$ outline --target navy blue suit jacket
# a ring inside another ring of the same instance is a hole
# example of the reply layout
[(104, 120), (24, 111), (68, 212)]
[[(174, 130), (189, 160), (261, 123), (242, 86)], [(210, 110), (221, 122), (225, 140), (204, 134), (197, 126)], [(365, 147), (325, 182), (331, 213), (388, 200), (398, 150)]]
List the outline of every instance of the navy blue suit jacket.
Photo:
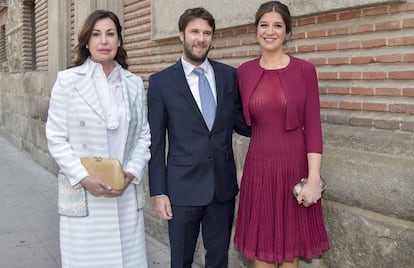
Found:
[(238, 187), (232, 147), (232, 137), (233, 129), (241, 135), (250, 136), (251, 131), (244, 121), (240, 96), (238, 90), (235, 69), (230, 66), (210, 60), (215, 73), (217, 97), (217, 108), (215, 121), (211, 132), (208, 128), (190, 90), (180, 61), (164, 70), (150, 76), (148, 92), (148, 115), (151, 132), (151, 159), (149, 163), (149, 183), (151, 196), (164, 194), (168, 195), (172, 204), (182, 206), (200, 206), (207, 205), (216, 196), (219, 202), (225, 202), (234, 198), (238, 192)]

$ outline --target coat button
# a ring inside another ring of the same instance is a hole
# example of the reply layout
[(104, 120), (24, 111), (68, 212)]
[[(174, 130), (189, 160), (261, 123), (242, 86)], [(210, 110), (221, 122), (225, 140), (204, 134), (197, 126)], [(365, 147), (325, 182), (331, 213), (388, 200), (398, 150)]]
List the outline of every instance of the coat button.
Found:
[(82, 127), (86, 125), (84, 124), (86, 124), (84, 120), (81, 120), (80, 122), (80, 126), (82, 126)]

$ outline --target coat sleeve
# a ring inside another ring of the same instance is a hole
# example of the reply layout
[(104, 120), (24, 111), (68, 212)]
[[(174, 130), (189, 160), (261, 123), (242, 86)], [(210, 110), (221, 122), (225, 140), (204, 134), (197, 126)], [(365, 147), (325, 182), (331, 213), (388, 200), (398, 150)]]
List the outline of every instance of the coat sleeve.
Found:
[[(138, 91), (136, 103), (135, 107), (135, 111), (139, 122), (135, 126), (135, 136), (137, 137), (134, 141), (135, 148), (133, 148), (132, 155), (125, 168), (125, 171), (132, 173), (135, 176), (136, 180), (134, 183), (139, 184), (142, 179), (146, 165), (151, 156), (150, 151), (150, 145), (151, 141), (150, 134), (150, 130), (148, 122), (146, 102), (146, 95), (142, 81), (139, 77), (138, 84)], [(128, 130), (129, 132), (132, 130)]]
[(68, 131), (67, 102), (68, 104), (69, 92), (74, 89), (70, 82), (71, 81), (64, 72), (59, 72), (55, 83), (52, 89), (48, 113), (48, 118), (46, 124), (46, 133), (48, 148), (52, 156), (55, 160), (60, 168), (61, 172), (69, 179), (71, 186), (77, 185), (84, 177), (88, 176), (88, 173), (81, 163), (79, 157), (76, 156), (70, 142)]

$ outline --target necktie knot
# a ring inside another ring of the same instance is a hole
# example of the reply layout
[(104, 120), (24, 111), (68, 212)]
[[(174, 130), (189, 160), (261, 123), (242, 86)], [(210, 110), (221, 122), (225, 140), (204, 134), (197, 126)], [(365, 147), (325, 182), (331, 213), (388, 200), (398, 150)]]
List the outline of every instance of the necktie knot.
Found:
[(200, 77), (200, 76), (204, 75), (204, 69), (200, 67), (197, 67), (193, 69), (193, 71), (196, 75)]

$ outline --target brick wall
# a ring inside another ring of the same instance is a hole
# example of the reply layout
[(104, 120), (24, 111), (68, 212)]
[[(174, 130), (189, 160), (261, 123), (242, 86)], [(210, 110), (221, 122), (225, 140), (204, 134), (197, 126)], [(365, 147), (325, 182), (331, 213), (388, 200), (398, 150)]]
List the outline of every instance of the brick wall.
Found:
[[(414, 132), (414, 5), (413, 1), (403, 4), (394, 4), (346, 10), (298, 18), (293, 19), (293, 38), (287, 45), (287, 51), (292, 55), (306, 59), (317, 65), (320, 87), (322, 120), (327, 123), (372, 128)], [(125, 19), (124, 30), (126, 47), (129, 56), (130, 70), (138, 74), (147, 82), (149, 75), (172, 64), (180, 57), (182, 48), (178, 38), (151, 41), (151, 5), (149, 0), (138, 1), (125, 0)], [(258, 56), (260, 52), (255, 40), (255, 28), (251, 25), (216, 31), (213, 49), (210, 53), (210, 57), (237, 67), (242, 62)]]
[(414, 131), (413, 118), (414, 108), (413, 89), (414, 69), (413, 58), (414, 39), (412, 35), (414, 28), (414, 3), (409, 3), (400, 5), (389, 5), (344, 11), (305, 18), (296, 21), (294, 41), (290, 51), (297, 53), (313, 62), (318, 68), (320, 83), (322, 115), (325, 122), (382, 129)]

